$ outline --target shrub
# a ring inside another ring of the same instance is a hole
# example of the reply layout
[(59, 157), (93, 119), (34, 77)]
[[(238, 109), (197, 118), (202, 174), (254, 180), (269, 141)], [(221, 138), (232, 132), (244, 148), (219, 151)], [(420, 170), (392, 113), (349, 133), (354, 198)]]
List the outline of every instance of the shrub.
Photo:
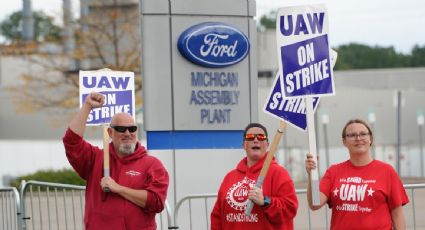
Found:
[(14, 187), (19, 188), (22, 180), (27, 180), (25, 181), (34, 180), (45, 182), (59, 183), (64, 184), (81, 185), (85, 185), (85, 181), (79, 177), (79, 175), (72, 169), (63, 169), (59, 170), (41, 170), (34, 172), (36, 173), (20, 176), (10, 182), (9, 185)]

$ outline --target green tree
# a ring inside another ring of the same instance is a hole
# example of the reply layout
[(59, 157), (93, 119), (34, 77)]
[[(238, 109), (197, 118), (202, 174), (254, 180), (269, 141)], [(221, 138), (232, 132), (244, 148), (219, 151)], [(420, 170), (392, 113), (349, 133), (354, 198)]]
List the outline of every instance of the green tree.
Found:
[(273, 10), (266, 14), (261, 16), (260, 21), (260, 25), (258, 25), (262, 28), (269, 29), (275, 29), (276, 27), (276, 19), (277, 11)]
[(66, 184), (81, 185), (85, 185), (85, 181), (79, 177), (77, 173), (74, 170), (70, 169), (64, 169), (60, 170), (41, 170), (37, 171), (34, 173), (21, 176), (18, 177), (14, 180), (9, 183), (9, 185), (14, 187), (19, 188), (21, 181), (24, 180), (28, 181), (31, 180), (35, 180), (44, 182), (48, 182)]
[(412, 50), (411, 55), (410, 62), (411, 66), (417, 67), (422, 66), (422, 67), (425, 66), (425, 45), (421, 47), (422, 46), (416, 45), (415, 45)]
[[(33, 11), (34, 31), (34, 39), (39, 42), (44, 41), (61, 41), (61, 27), (54, 24), (52, 17), (48, 16), (41, 11)], [(21, 10), (13, 13), (7, 18), (0, 23), (0, 32), (2, 36), (11, 42), (18, 42), (22, 40), (22, 27), (23, 19)]]
[(338, 59), (334, 68), (338, 70), (354, 69), (377, 68), (386, 68), (405, 67), (409, 66), (409, 60), (408, 56), (396, 52), (393, 46), (387, 47), (382, 47), (378, 46), (372, 47), (366, 45), (354, 43), (351, 43), (347, 45), (342, 45), (334, 49), (338, 52)]

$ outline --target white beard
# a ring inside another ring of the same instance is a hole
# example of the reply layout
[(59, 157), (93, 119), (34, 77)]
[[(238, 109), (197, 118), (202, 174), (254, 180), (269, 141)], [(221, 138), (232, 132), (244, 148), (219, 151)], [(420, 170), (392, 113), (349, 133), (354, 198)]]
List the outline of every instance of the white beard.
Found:
[(135, 143), (131, 144), (121, 144), (118, 149), (121, 154), (125, 155), (129, 155), (134, 153), (136, 145)]

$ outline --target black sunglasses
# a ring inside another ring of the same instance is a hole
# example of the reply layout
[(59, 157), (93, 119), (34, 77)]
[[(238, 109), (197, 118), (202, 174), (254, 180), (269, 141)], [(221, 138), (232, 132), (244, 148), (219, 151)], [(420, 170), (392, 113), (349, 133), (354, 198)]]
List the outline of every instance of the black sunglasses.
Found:
[(126, 132), (127, 129), (130, 133), (136, 132), (134, 131), (137, 131), (137, 126), (111, 126), (111, 128), (112, 128), (118, 132), (122, 133)]

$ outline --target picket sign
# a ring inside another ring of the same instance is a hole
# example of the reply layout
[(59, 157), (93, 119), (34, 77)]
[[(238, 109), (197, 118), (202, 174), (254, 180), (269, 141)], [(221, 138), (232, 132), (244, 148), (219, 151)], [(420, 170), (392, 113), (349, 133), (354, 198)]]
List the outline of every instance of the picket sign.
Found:
[[(282, 77), (277, 73), (273, 84), (268, 97), (265, 104), (264, 103), (263, 112), (273, 117), (286, 122), (295, 128), (299, 129), (300, 131), (307, 132), (306, 109), (305, 97), (289, 98), (285, 97), (282, 92)], [(314, 111), (317, 107), (319, 102), (320, 97), (313, 97), (313, 101)]]
[[(99, 69), (101, 70), (87, 71), (79, 71), (79, 94), (80, 108), (82, 107), (87, 96), (89, 96), (90, 92), (100, 92), (105, 98), (105, 104), (99, 108), (93, 108), (90, 113), (86, 122), (86, 125), (91, 126), (102, 126), (103, 130), (103, 170), (104, 176), (110, 176), (109, 149), (109, 138), (108, 129), (111, 118), (117, 113), (125, 112), (130, 114), (135, 119), (134, 73), (125, 71), (113, 71), (109, 69)], [(110, 188), (104, 188), (104, 192), (110, 192)]]
[[(314, 116), (314, 109), (313, 98), (318, 97), (335, 95), (334, 88), (333, 66), (336, 60), (336, 52), (331, 51), (329, 44), (329, 24), (327, 8), (323, 3), (318, 5), (310, 5), (285, 7), (278, 9), (276, 24), (276, 29), (277, 51), (279, 59), (279, 73), (282, 78), (282, 94), (288, 98), (297, 98), (301, 97), (305, 100), (306, 118), (309, 141), (309, 151), (318, 167), (317, 156), (317, 152)], [(310, 181), (312, 194), (312, 202), (315, 206), (320, 205), (319, 176), (317, 166), (311, 173)]]

